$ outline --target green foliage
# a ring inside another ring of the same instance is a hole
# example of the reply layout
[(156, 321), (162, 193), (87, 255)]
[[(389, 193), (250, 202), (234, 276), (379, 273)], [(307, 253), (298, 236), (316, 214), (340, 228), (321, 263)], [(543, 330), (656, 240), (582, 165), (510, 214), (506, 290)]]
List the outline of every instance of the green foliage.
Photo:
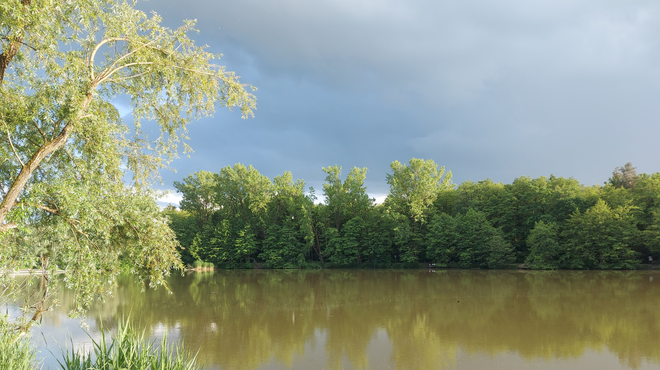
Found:
[(459, 185), (454, 192), (446, 192), (449, 194), (455, 194), (451, 202), (451, 207), (445, 207), (447, 213), (456, 214), (464, 214), (470, 209), (478, 210), (492, 215), (496, 210), (494, 206), (493, 201), (502, 195), (506, 191), (505, 186), (501, 183), (494, 183), (489, 179), (475, 183), (467, 181)]
[[(5, 235), (6, 242), (0, 250), (0, 260), (7, 262), (0, 274), (23, 265), (31, 268), (45, 269), (51, 275), (58, 269), (65, 270), (64, 279), (68, 287), (77, 291), (77, 309), (72, 314), (81, 313), (106, 290), (105, 284), (121, 271), (121, 266), (129, 266), (131, 272), (153, 287), (166, 284), (166, 278), (174, 268), (182, 268), (176, 238), (154, 200), (153, 193), (146, 190), (127, 191), (122, 185), (114, 189), (90, 189), (84, 196), (60, 192), (60, 198), (67, 196), (68, 207), (65, 217), (41, 215), (30, 221), (29, 227), (19, 228)], [(6, 280), (6, 284), (13, 284), (12, 280)], [(115, 194), (107, 190), (117, 190)], [(76, 211), (69, 216), (69, 211)]]
[(539, 221), (532, 230), (527, 241), (530, 249), (530, 252), (524, 264), (533, 269), (557, 269), (561, 267), (560, 257), (566, 252), (560, 246), (558, 239), (559, 237), (559, 232), (557, 224), (553, 222), (547, 223)]
[(203, 223), (209, 218), (217, 206), (215, 200), (216, 188), (218, 180), (218, 175), (207, 171), (198, 171), (193, 175), (189, 175), (184, 178), (182, 182), (174, 182), (174, 186), (183, 197), (180, 203), (181, 210), (186, 211)]
[(0, 369), (23, 370), (30, 370), (34, 369), (36, 364), (35, 357), (35, 351), (30, 344), (28, 337), (16, 338), (19, 333), (15, 332), (15, 328), (9, 325), (6, 317), (0, 315)]
[(506, 268), (521, 262), (534, 269), (583, 268), (635, 268), (643, 256), (660, 252), (660, 174), (638, 176), (634, 188), (616, 188), (612, 185), (585, 187), (573, 178), (549, 177), (536, 178), (520, 177), (511, 184), (495, 183), (489, 180), (463, 183), (454, 190), (447, 175), (431, 161), (413, 159), (407, 166), (394, 161), (388, 180), (391, 190), (384, 204), (378, 206), (368, 196), (364, 184), (367, 169), (353, 168), (342, 183), (340, 166), (322, 168), (327, 177), (324, 186), (325, 203), (316, 204), (313, 189), (306, 195), (302, 180), (294, 181), (290, 173), (275, 177), (272, 182), (253, 169), (239, 164), (223, 169), (216, 179), (224, 178), (222, 185), (217, 185), (215, 197), (218, 205), (207, 223), (200, 226), (187, 221), (195, 218), (184, 212), (164, 211), (173, 218), (171, 224), (192, 225), (177, 228), (182, 231), (181, 242), (191, 240), (188, 254), (227, 267), (244, 267), (256, 261), (270, 268), (299, 268), (308, 265), (336, 267), (386, 267), (397, 266), (416, 267), (425, 262), (447, 267), (476, 268)]
[(121, 370), (201, 370), (203, 366), (196, 364), (196, 355), (192, 356), (184, 350), (180, 344), (170, 346), (167, 342), (167, 334), (165, 333), (159, 346), (155, 342), (149, 341), (145, 338), (145, 331), (138, 332), (129, 321), (121, 321), (118, 326), (116, 334), (110, 338), (107, 338), (107, 333), (102, 330), (100, 339), (97, 341), (90, 337), (94, 353), (82, 353), (73, 348), (62, 352), (62, 360), (57, 360), (62, 370), (86, 370), (90, 369)]
[(433, 204), (441, 193), (453, 188), (451, 171), (446, 172), (444, 167), (438, 168), (434, 161), (412, 158), (407, 165), (394, 160), (391, 164), (392, 173), (387, 175), (387, 182), (390, 186), (390, 192), (384, 204), (391, 214), (394, 220), (394, 242), (399, 253), (399, 260), (409, 266), (414, 266), (419, 262), (420, 256), (423, 252), (424, 238), (422, 234), (422, 229), (429, 218)]
[[(636, 207), (632, 209), (639, 229), (645, 231), (648, 229), (657, 230), (657, 219), (656, 215), (660, 212), (660, 172), (652, 175), (642, 174), (637, 177), (634, 188), (632, 190), (632, 203)], [(646, 243), (649, 239), (645, 239), (645, 247), (648, 251), (658, 249), (654, 245)], [(655, 232), (650, 231), (651, 235)]]
[(304, 244), (300, 242), (296, 230), (288, 225), (281, 226), (277, 225), (271, 225), (266, 232), (266, 238), (263, 244), (263, 251), (259, 256), (264, 262), (264, 267), (275, 268), (299, 268), (305, 266), (305, 251)]
[(169, 220), (168, 226), (174, 231), (177, 240), (180, 246), (179, 253), (180, 253), (182, 262), (186, 265), (192, 264), (199, 256), (196, 249), (194, 249), (193, 244), (198, 232), (199, 224), (196, 219), (196, 218), (186, 211), (169, 210), (167, 209), (161, 213)]
[(325, 255), (330, 263), (335, 266), (356, 266), (360, 264), (364, 255), (366, 227), (365, 222), (361, 217), (354, 217), (344, 224), (341, 233), (334, 228), (329, 228), (327, 232), (328, 245), (325, 251)]
[(434, 263), (439, 267), (445, 267), (449, 264), (450, 259), (456, 252), (457, 243), (460, 236), (458, 230), (458, 223), (456, 219), (445, 213), (441, 213), (434, 216), (428, 226), (427, 239), (427, 249), (426, 254), (430, 262)]
[(257, 246), (254, 233), (253, 233), (249, 224), (247, 224), (243, 229), (239, 231), (234, 243), (235, 250), (235, 254), (234, 259), (239, 260), (244, 259), (246, 263), (250, 263), (250, 256), (254, 254), (257, 250)]
[(427, 160), (412, 158), (407, 165), (396, 161), (392, 162), (390, 166), (393, 173), (387, 175), (387, 182), (390, 186), (390, 193), (386, 201), (387, 206), (394, 212), (401, 213), (416, 222), (425, 220), (427, 211), (442, 191), (454, 188), (451, 181), (452, 176), (450, 171), (445, 172), (444, 166), (438, 169), (438, 167), (433, 160)]
[[(494, 228), (487, 220), (484, 213), (470, 209), (464, 216), (459, 216), (457, 224), (458, 237), (455, 249), (455, 258), (459, 266), (465, 268), (473, 267), (490, 268), (496, 268), (501, 267), (513, 262), (513, 252), (509, 243), (505, 242), (501, 230)], [(494, 257), (490, 257), (492, 252), (501, 261), (496, 261)]]
[(426, 254), (430, 261), (439, 266), (455, 266), (465, 268), (501, 268), (506, 267), (514, 261), (514, 254), (511, 244), (505, 241), (501, 230), (494, 228), (487, 220), (484, 213), (469, 209), (465, 215), (458, 215), (454, 217), (444, 213), (435, 215), (429, 224), (426, 236), (427, 249)]
[(393, 256), (394, 252), (393, 245), (393, 232), (394, 228), (393, 219), (384, 206), (377, 205), (370, 209), (365, 222), (365, 232), (361, 247), (364, 251), (364, 256), (363, 261), (367, 262), (370, 267), (389, 267), (394, 263)]
[(402, 214), (394, 212), (390, 213), (393, 226), (393, 243), (396, 250), (398, 252), (396, 258), (397, 262), (401, 262), (411, 267), (415, 265), (419, 262), (419, 254), (421, 250), (421, 246), (416, 243), (418, 241), (415, 234), (416, 226), (409, 218)]
[(213, 264), (209, 262), (205, 262), (200, 260), (196, 260), (193, 264), (193, 268), (198, 269), (209, 269), (214, 268), (214, 265)]
[(237, 218), (244, 224), (250, 223), (256, 226), (262, 224), (262, 218), (269, 202), (273, 191), (271, 181), (251, 166), (246, 168), (243, 164), (238, 163), (232, 167), (227, 166), (221, 169), (216, 181), (215, 194), (215, 200), (221, 209), (220, 213), (228, 217)]
[(514, 250), (510, 243), (506, 242), (501, 234), (502, 233), (496, 233), (487, 241), (487, 250), (486, 265), (488, 269), (493, 269), (512, 267), (510, 265), (515, 261)]
[(639, 239), (639, 231), (636, 227), (630, 207), (618, 207), (614, 209), (610, 208), (603, 200), (599, 200), (596, 204), (584, 213), (576, 212), (567, 221), (566, 228), (562, 234), (567, 244), (568, 249), (566, 262), (561, 267), (570, 268), (629, 269), (634, 267), (638, 260), (637, 254), (632, 248)]
[[(197, 46), (188, 35), (195, 30), (193, 21), (184, 21), (180, 28), (163, 27), (157, 14), (147, 14), (134, 8), (134, 3), (120, 0), (37, 1), (9, 0), (0, 3), (0, 27), (3, 61), (0, 65), (0, 226), (1, 249), (0, 291), (12, 283), (5, 274), (19, 266), (37, 267), (52, 273), (56, 269), (64, 269), (66, 286), (79, 293), (75, 312), (81, 313), (94, 298), (106, 292), (104, 285), (126, 265), (150, 286), (165, 285), (165, 279), (172, 269), (181, 268), (177, 240), (155, 202), (157, 193), (148, 189), (149, 184), (180, 151), (188, 152), (186, 132), (190, 121), (213, 114), (216, 106), (239, 108), (246, 119), (255, 107), (255, 98), (234, 74), (217, 65), (218, 55), (209, 52), (205, 46)], [(132, 122), (125, 122), (112, 102), (121, 95), (130, 98)], [(149, 137), (143, 130), (143, 122), (154, 122), (159, 130)], [(179, 239), (189, 242), (192, 233), (182, 233)], [(36, 318), (44, 307), (38, 306)]]
[(470, 208), (484, 213), (493, 226), (501, 229), (507, 242), (511, 243), (515, 250), (517, 261), (522, 262), (528, 254), (528, 246), (526, 242), (530, 232), (538, 221), (563, 223), (577, 208), (583, 211), (595, 203), (594, 196), (590, 193), (594, 189), (581, 186), (577, 180), (552, 176), (548, 178), (542, 177), (535, 179), (524, 177), (516, 178), (512, 184), (496, 184), (489, 180), (481, 181), (477, 183), (467, 182), (462, 184), (457, 188), (453, 197), (454, 202), (452, 207), (443, 206), (443, 209), (451, 209), (453, 214), (465, 214)]
[(622, 188), (631, 189), (635, 187), (639, 177), (638, 177), (636, 173), (636, 169), (631, 162), (627, 162), (624, 166), (616, 167), (611, 177), (608, 182), (611, 185), (616, 188)]
[(359, 168), (355, 167), (351, 170), (346, 179), (342, 184), (341, 179), (341, 168), (336, 165), (331, 167), (323, 168), (323, 170), (327, 175), (323, 186), (326, 199), (327, 212), (334, 221), (334, 226), (337, 230), (341, 230), (343, 224), (356, 217), (364, 217), (373, 203), (373, 199), (369, 198), (364, 185), (364, 181), (366, 177), (367, 168)]
[(207, 259), (218, 266), (235, 267), (237, 261), (234, 259), (238, 254), (234, 252), (235, 242), (237, 238), (237, 232), (232, 226), (230, 219), (224, 219), (219, 223), (206, 226), (203, 234), (204, 238), (200, 235), (196, 236), (194, 247), (197, 254), (202, 258)]

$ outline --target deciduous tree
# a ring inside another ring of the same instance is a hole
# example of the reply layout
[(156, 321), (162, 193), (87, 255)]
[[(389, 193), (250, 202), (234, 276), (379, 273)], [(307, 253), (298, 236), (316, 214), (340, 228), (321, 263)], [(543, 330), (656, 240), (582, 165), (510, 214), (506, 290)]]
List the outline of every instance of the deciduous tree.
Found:
[[(154, 196), (145, 186), (178, 152), (182, 144), (185, 152), (186, 126), (192, 120), (212, 114), (217, 105), (240, 108), (244, 117), (251, 115), (256, 101), (232, 73), (213, 63), (220, 56), (196, 45), (187, 35), (194, 30), (194, 21), (187, 21), (178, 29), (163, 28), (159, 15), (146, 15), (124, 0), (8, 0), (0, 2), (0, 157), (0, 259), (5, 272), (22, 263), (27, 267), (35, 266), (39, 255), (41, 267), (65, 268), (67, 286), (78, 289), (84, 306), (94, 294), (102, 291), (100, 284), (117, 270), (120, 258), (128, 259), (132, 270), (152, 284), (161, 284), (172, 267), (180, 266), (174, 237), (155, 205)], [(118, 96), (130, 97), (133, 122), (125, 122), (113, 104)], [(159, 137), (148, 137), (142, 130), (143, 125), (152, 122), (160, 128)], [(129, 185), (123, 181), (128, 172), (133, 177)], [(27, 241), (41, 239), (39, 246)]]

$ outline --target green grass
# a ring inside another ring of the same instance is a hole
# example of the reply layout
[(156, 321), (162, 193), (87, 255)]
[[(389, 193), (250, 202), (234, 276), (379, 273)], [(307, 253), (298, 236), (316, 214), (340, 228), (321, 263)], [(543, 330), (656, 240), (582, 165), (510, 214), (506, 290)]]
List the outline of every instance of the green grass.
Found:
[(127, 321), (121, 321), (115, 335), (109, 338), (103, 329), (100, 340), (96, 341), (92, 339), (93, 353), (81, 353), (72, 349), (62, 351), (62, 361), (58, 360), (62, 370), (198, 370), (202, 370), (201, 366), (196, 364), (196, 355), (191, 355), (183, 350), (181, 344), (168, 346), (164, 335), (159, 347), (155, 341), (146, 340), (144, 331), (139, 332)]
[(0, 369), (25, 370), (32, 370), (36, 368), (35, 355), (35, 350), (30, 346), (29, 337), (18, 338), (16, 333), (12, 329), (6, 322), (4, 317), (0, 316)]

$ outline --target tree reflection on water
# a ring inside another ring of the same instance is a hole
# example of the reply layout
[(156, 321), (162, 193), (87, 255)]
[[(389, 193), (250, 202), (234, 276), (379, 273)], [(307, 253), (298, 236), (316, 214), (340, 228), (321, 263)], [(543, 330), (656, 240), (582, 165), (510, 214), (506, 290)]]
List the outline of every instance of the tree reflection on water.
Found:
[[(390, 367), (400, 369), (456, 368), (458, 356), (515, 354), (526, 363), (580, 358), (586, 353), (611, 353), (617, 356), (621, 367), (638, 368), (646, 363), (660, 369), (660, 275), (655, 272), (621, 272), (567, 271), (545, 272), (440, 270), (434, 273), (416, 270), (231, 271), (173, 276), (169, 281), (172, 295), (161, 289), (143, 291), (129, 276), (121, 277), (114, 289), (115, 295), (93, 308), (89, 315), (103, 321), (104, 328), (112, 328), (118, 317), (129, 315), (152, 334), (169, 327), (193, 351), (200, 349), (199, 360), (213, 368), (245, 370), (284, 365), (291, 368), (297, 358), (310, 357), (307, 363), (316, 368), (341, 369), (346, 363), (355, 368), (374, 368), (374, 359), (386, 359)], [(71, 293), (63, 290), (60, 294), (61, 307), (44, 318), (44, 326), (57, 326), (71, 299)], [(374, 345), (385, 334), (389, 345)]]

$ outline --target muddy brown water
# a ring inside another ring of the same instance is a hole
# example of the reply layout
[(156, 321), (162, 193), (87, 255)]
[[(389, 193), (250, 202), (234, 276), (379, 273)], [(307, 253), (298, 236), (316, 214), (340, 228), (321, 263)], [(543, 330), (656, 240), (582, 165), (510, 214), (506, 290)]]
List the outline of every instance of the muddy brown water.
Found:
[[(198, 352), (199, 361), (208, 369), (524, 369), (660, 369), (660, 271), (604, 272), (558, 271), (554, 272), (425, 270), (338, 270), (304, 271), (233, 270), (190, 274), (170, 277), (171, 295), (162, 289), (145, 291), (129, 277), (121, 277), (114, 288), (114, 297), (95, 305), (88, 315), (89, 335), (97, 339), (100, 326), (113, 330), (119, 317), (128, 315), (155, 339), (167, 331), (170, 339), (183, 341), (187, 349)], [(71, 338), (74, 347), (83, 350), (90, 347), (91, 340), (79, 326), (80, 320), (66, 318), (73, 294), (63, 289), (59, 298), (61, 305), (47, 314), (32, 338), (39, 346), (44, 369), (58, 369), (48, 349), (58, 354)]]

